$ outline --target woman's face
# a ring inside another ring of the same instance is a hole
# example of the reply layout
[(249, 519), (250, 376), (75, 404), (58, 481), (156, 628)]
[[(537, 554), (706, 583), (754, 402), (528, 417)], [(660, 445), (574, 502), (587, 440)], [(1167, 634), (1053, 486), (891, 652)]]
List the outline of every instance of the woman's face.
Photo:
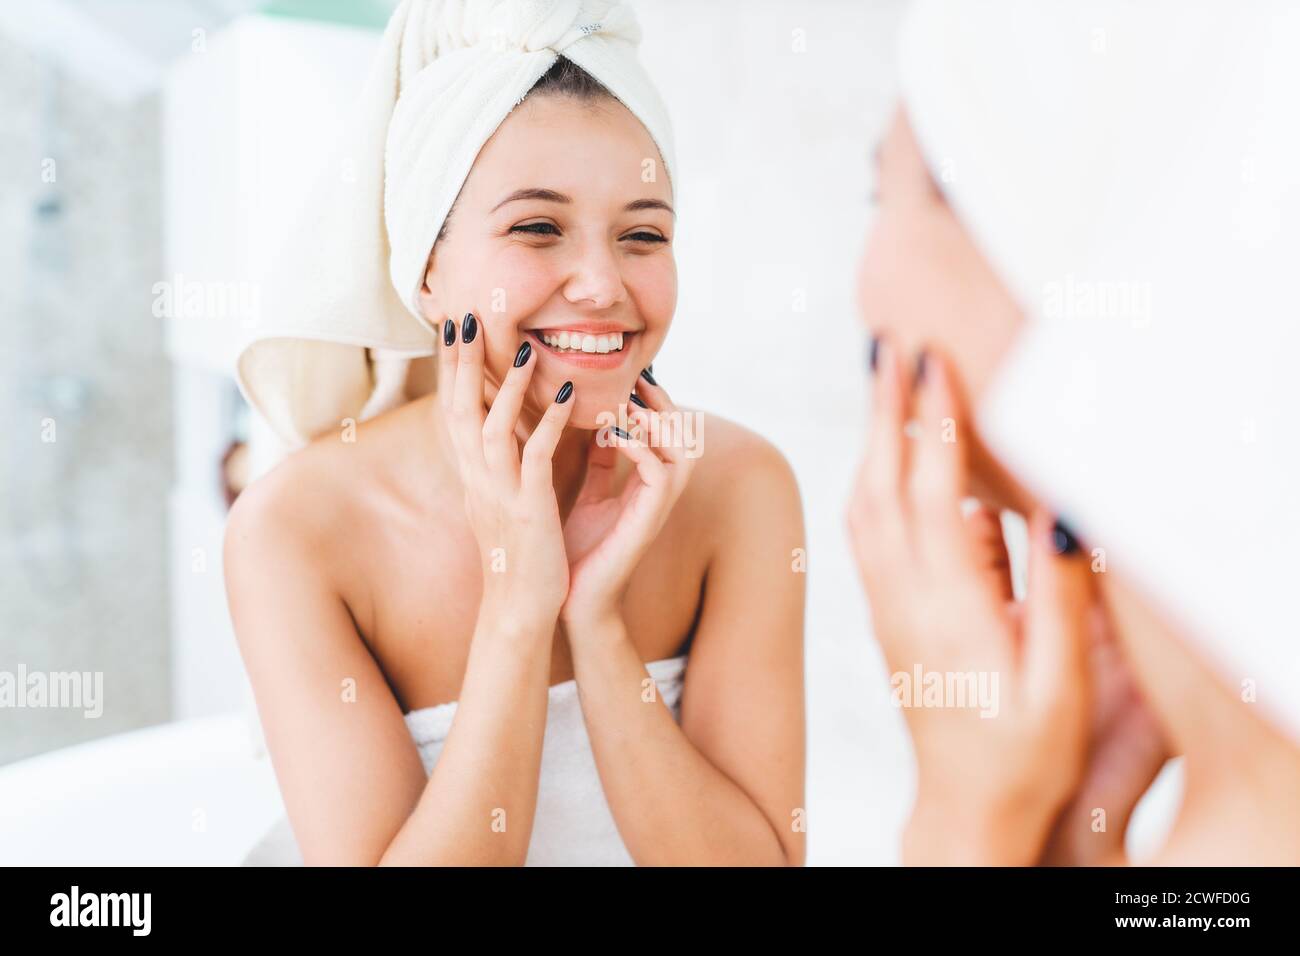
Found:
[[(923, 348), (944, 356), (966, 400), (973, 403), (982, 395), (1023, 320), (1019, 308), (971, 240), (931, 175), (902, 108), (898, 109), (876, 156), (878, 211), (858, 272), (859, 302), (864, 323), (874, 335), (882, 335), (911, 362)], [(992, 461), (974, 435), (971, 459), (977, 493), (1005, 506), (1017, 506), (1023, 493), (1009, 487), (1009, 480)]]
[(671, 246), (674, 224), (670, 189), (659, 152), (643, 125), (616, 100), (581, 101), (565, 96), (535, 94), (514, 110), (482, 149), (458, 199), (445, 236), (433, 249), (421, 298), (426, 317), (437, 329), (448, 316), (459, 322), (465, 313), (474, 312), (485, 335), (487, 378), (500, 384), (524, 341), (530, 341), (537, 361), (525, 411), (540, 416), (565, 381), (573, 381), (575, 405), (569, 421), (579, 428), (596, 428), (598, 414), (626, 403), (641, 369), (650, 364), (666, 335), (676, 304), (676, 268)]

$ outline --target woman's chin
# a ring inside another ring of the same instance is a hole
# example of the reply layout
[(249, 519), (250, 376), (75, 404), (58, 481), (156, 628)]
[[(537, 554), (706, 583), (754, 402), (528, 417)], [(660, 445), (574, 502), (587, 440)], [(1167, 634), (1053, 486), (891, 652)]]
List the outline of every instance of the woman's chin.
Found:
[(569, 427), (587, 430), (593, 430), (611, 425), (616, 425), (626, 428), (626, 420), (633, 408), (628, 401), (629, 393), (618, 390), (601, 390), (608, 394), (577, 396), (575, 382), (575, 399), (576, 403), (569, 420)]
[[(634, 406), (630, 406), (629, 398), (633, 386), (631, 382), (624, 382), (625, 375), (619, 375), (617, 382), (606, 380), (614, 377), (607, 374), (596, 376), (579, 371), (568, 380), (573, 382), (572, 397), (568, 400), (574, 403), (567, 427), (588, 430), (593, 430), (613, 424), (622, 426)], [(544, 410), (553, 399), (564, 382), (560, 381), (553, 388), (549, 382), (533, 395), (538, 407)]]

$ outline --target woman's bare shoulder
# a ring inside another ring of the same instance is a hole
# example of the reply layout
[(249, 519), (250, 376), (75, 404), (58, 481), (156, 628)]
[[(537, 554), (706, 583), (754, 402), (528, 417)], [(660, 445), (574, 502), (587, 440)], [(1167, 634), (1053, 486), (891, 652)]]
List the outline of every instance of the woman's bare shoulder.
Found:
[(340, 530), (363, 526), (359, 512), (365, 497), (352, 492), (365, 483), (369, 458), (336, 439), (318, 440), (290, 454), (240, 492), (228, 516), (225, 538), (227, 561), (234, 550), (240, 559), (257, 567), (292, 560), (305, 571), (322, 574), (336, 565), (340, 552), (339, 543), (350, 536)]
[(694, 420), (694, 425), (684, 425), (682, 430), (687, 440), (687, 453), (696, 456), (695, 477), (703, 477), (707, 483), (760, 477), (767, 480), (787, 483), (797, 488), (793, 471), (784, 455), (773, 442), (751, 429), (718, 415), (695, 410), (682, 410), (683, 414)]
[(338, 455), (326, 446), (314, 444), (292, 453), (246, 487), (238, 496), (229, 515), (228, 523), (250, 531), (252, 527), (265, 528), (269, 533), (301, 535), (313, 545), (321, 543), (317, 535), (328, 524), (327, 517), (341, 505), (337, 479)]
[(695, 457), (695, 467), (686, 493), (708, 512), (725, 520), (752, 521), (757, 513), (780, 514), (790, 517), (800, 514), (802, 508), (795, 474), (786, 457), (773, 442), (749, 428), (712, 413), (683, 409), (683, 414), (695, 422), (684, 426), (687, 454)]

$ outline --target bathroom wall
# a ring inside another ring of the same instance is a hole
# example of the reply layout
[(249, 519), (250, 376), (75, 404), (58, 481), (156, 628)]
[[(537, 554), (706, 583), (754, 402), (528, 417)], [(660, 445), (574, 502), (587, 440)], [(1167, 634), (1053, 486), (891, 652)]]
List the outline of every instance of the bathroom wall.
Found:
[(117, 100), (6, 34), (0, 35), (0, 309), (0, 671), (80, 671), (102, 675), (103, 711), (97, 719), (71, 708), (6, 708), (0, 711), (0, 762), (168, 719), (168, 581), (165, 512), (172, 457), (169, 371), (162, 354), (163, 328), (151, 311), (152, 285), (161, 277), (158, 97)]

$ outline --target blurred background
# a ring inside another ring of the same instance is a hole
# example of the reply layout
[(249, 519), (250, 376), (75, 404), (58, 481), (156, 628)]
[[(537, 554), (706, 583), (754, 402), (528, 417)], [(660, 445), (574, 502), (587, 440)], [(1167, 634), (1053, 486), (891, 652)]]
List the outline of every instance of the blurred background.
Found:
[[(221, 574), (221, 535), (228, 504), (266, 460), (262, 427), (250, 417), (230, 374), (243, 327), (258, 307), (254, 276), (268, 263), (363, 76), (394, 2), (364, 0), (53, 0), (0, 6), (0, 231), (0, 405), (9, 438), (0, 448), (3, 544), (0, 548), (0, 671), (102, 674), (102, 714), (67, 708), (0, 708), (0, 863), (236, 863), (283, 812), (229, 623)], [(870, 219), (868, 155), (893, 103), (893, 41), (901, 0), (722, 1), (641, 0), (642, 56), (668, 104), (678, 139), (680, 309), (655, 373), (679, 402), (733, 418), (773, 440), (790, 458), (802, 483), (808, 533), (809, 863), (892, 863), (912, 784), (907, 741), (870, 633), (842, 527), (842, 511), (864, 431), (863, 340), (854, 305), (854, 272)]]

